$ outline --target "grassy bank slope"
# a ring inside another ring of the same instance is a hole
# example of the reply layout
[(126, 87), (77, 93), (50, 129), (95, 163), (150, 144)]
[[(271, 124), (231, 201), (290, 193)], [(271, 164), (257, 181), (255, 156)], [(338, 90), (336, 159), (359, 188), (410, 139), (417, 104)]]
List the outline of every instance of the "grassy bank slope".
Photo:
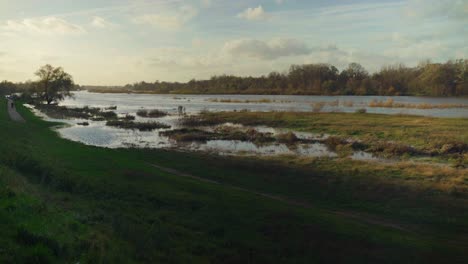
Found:
[[(18, 108), (28, 122), (23, 124), (11, 122), (6, 115), (6, 101), (0, 100), (0, 179), (4, 184), (0, 189), (0, 203), (2, 231), (0, 251), (0, 262), (39, 258), (44, 262), (80, 261), (84, 263), (209, 263), (315, 263), (366, 263), (437, 263), (443, 261), (463, 261), (466, 256), (464, 241), (458, 238), (465, 232), (464, 215), (460, 213), (449, 219), (443, 220), (464, 205), (463, 198), (442, 197), (437, 202), (450, 205), (445, 213), (438, 206), (429, 204), (422, 206), (424, 200), (408, 198), (413, 191), (393, 192), (392, 209), (411, 201), (414, 207), (425, 209), (414, 213), (406, 207), (404, 211), (411, 215), (403, 228), (385, 224), (388, 217), (391, 224), (402, 216), (391, 217), (391, 212), (382, 213), (369, 221), (357, 213), (350, 213), (342, 208), (371, 212), (371, 207), (378, 207), (380, 213), (389, 204), (381, 202), (383, 198), (373, 201), (359, 194), (355, 182), (361, 182), (360, 174), (352, 175), (336, 190), (336, 184), (320, 180), (337, 172), (333, 170), (306, 171), (295, 165), (280, 164), (275, 161), (248, 161), (153, 150), (112, 150), (86, 146), (59, 138), (50, 128), (53, 124), (39, 120), (23, 107)], [(191, 173), (197, 176), (220, 180), (225, 184), (212, 184), (178, 176), (153, 167), (147, 163), (155, 163)], [(283, 202), (258, 195), (232, 186), (290, 197)], [(309, 206), (292, 205), (290, 199), (306, 201)], [(419, 225), (419, 221), (431, 216), (439, 220)], [(344, 201), (353, 196), (357, 199), (353, 206), (348, 206)], [(363, 193), (378, 197), (379, 189), (372, 189)], [(443, 203), (443, 198), (450, 199), (450, 203)]]

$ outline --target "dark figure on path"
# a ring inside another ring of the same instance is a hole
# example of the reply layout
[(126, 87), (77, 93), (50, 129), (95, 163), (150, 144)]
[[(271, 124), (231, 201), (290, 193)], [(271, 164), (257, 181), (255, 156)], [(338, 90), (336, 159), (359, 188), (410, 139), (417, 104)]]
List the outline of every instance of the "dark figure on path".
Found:
[(14, 102), (11, 102), (11, 108), (14, 108)]

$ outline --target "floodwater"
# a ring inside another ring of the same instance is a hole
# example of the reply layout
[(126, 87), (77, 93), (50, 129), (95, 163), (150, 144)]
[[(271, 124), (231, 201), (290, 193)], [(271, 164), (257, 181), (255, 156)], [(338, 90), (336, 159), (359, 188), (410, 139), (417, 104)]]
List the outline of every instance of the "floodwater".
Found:
[[(353, 112), (361, 108), (367, 108), (368, 113), (399, 114), (408, 114), (438, 117), (468, 117), (468, 108), (433, 109), (370, 108), (365, 106), (372, 100), (384, 101), (392, 97), (396, 103), (427, 104), (447, 104), (468, 105), (468, 98), (434, 98), (412, 97), (316, 96), (282, 96), (260, 95), (159, 95), (125, 94), (112, 94), (90, 93), (86, 91), (74, 92), (74, 99), (66, 99), (60, 105), (75, 107), (87, 106), (105, 108), (116, 106), (115, 112), (120, 115), (130, 114), (136, 116), (136, 112), (141, 109), (156, 109), (167, 111), (171, 115), (161, 118), (145, 118), (137, 117), (136, 122), (156, 121), (171, 125), (173, 130), (179, 128), (177, 110), (178, 106), (183, 106), (188, 114), (195, 114), (203, 110), (214, 111), (237, 111), (246, 109), (252, 111), (313, 111), (313, 104), (319, 102), (339, 102), (332, 104), (327, 104), (320, 110), (324, 112)], [(292, 146), (276, 143), (265, 145), (257, 145), (251, 142), (224, 140), (213, 140), (206, 142), (179, 143), (158, 134), (166, 128), (149, 132), (134, 130), (128, 130), (105, 126), (105, 122), (73, 119), (63, 120), (51, 119), (38, 112), (34, 112), (49, 121), (59, 121), (69, 125), (56, 129), (63, 138), (89, 145), (111, 148), (129, 148), (127, 147), (177, 149), (187, 151), (199, 151), (215, 153), (222, 155), (294, 155), (314, 157), (337, 157), (337, 153), (330, 150), (323, 144), (319, 143), (307, 144), (299, 144)], [(380, 161), (371, 154), (363, 152), (356, 152), (349, 157), (356, 160)], [(322, 135), (299, 132), (295, 132), (296, 136), (303, 139), (324, 139), (329, 135)], [(288, 131), (266, 127), (253, 127), (260, 132), (276, 134)], [(246, 103), (245, 100), (256, 101), (268, 101), (264, 103)], [(235, 124), (224, 124), (238, 129), (243, 127)], [(90, 126), (82, 126), (77, 123), (87, 121)], [(212, 130), (209, 126), (203, 129)], [(232, 101), (223, 103), (219, 101)]]
[[(366, 108), (368, 113), (395, 114), (406, 114), (437, 117), (457, 117), (468, 118), (468, 108), (430, 109), (388, 108), (366, 107), (371, 100), (384, 101), (390, 98), (396, 103), (424, 104), (440, 105), (440, 104), (463, 105), (468, 106), (468, 98), (442, 97), (438, 98), (434, 97), (402, 97), (380, 96), (294, 96), (272, 95), (163, 95), (141, 94), (114, 94), (92, 93), (85, 91), (75, 92), (75, 99), (68, 99), (61, 103), (66, 106), (88, 106), (101, 107), (118, 106), (117, 112), (122, 113), (134, 113), (139, 109), (143, 108), (148, 109), (158, 109), (167, 111), (171, 113), (177, 113), (177, 106), (185, 106), (187, 113), (197, 113), (203, 110), (216, 111), (237, 111), (246, 109), (252, 111), (295, 111), (308, 112), (313, 111), (313, 104), (318, 102), (333, 103), (338, 101), (338, 105), (325, 105), (321, 111), (326, 112), (355, 112), (357, 109)], [(268, 100), (271, 102), (265, 103), (246, 103), (247, 100), (254, 101)], [(228, 100), (232, 102), (219, 102)]]

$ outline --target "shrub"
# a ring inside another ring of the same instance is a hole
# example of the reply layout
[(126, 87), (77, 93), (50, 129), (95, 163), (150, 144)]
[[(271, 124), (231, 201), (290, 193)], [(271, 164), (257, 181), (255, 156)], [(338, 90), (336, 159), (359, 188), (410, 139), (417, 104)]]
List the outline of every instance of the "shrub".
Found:
[(361, 109), (358, 109), (354, 112), (358, 114), (363, 114), (367, 113), (367, 109), (363, 108), (359, 108)]

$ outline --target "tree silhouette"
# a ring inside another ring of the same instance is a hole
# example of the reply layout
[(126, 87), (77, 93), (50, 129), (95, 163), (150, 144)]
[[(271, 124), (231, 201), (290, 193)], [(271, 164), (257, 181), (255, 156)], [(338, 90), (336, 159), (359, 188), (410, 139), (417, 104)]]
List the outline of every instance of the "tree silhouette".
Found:
[(73, 79), (71, 75), (65, 72), (61, 66), (56, 68), (48, 64), (42, 67), (34, 74), (40, 78), (35, 84), (35, 92), (37, 97), (48, 104), (55, 103), (62, 100), (66, 97), (73, 96), (70, 92), (74, 85)]

